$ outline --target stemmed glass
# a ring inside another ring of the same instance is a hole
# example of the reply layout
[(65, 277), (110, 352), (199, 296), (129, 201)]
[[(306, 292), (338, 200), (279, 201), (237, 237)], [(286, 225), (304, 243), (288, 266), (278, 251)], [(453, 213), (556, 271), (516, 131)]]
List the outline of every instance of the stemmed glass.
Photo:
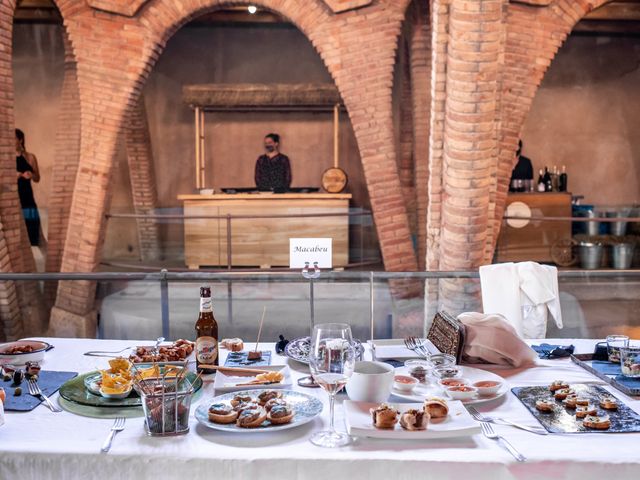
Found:
[(346, 384), (348, 379), (353, 373), (355, 361), (355, 350), (352, 344), (352, 334), (349, 324), (323, 324), (315, 326), (311, 338), (309, 357), (311, 373), (316, 383), (326, 390), (329, 396), (330, 406), (330, 426), (328, 430), (315, 433), (310, 439), (313, 444), (324, 447), (336, 447), (345, 445), (350, 442), (350, 438), (346, 433), (336, 432), (334, 425), (334, 412), (335, 396)]

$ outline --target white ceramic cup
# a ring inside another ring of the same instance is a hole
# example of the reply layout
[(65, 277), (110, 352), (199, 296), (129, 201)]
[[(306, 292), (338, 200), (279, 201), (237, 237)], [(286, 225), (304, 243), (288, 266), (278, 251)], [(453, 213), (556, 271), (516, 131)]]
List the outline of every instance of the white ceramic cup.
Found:
[(390, 394), (394, 379), (395, 371), (394, 367), (386, 363), (370, 361), (356, 362), (353, 373), (347, 382), (346, 387), (347, 393), (350, 399), (354, 401), (371, 402), (385, 402), (388, 398)]

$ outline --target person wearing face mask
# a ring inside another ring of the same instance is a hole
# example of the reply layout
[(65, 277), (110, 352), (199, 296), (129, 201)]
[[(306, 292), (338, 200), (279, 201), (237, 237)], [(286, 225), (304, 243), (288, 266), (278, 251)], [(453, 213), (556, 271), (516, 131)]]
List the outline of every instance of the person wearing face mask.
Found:
[(285, 192), (289, 189), (291, 182), (291, 170), (289, 158), (285, 155), (279, 152), (280, 135), (274, 133), (270, 133), (265, 136), (264, 141), (265, 154), (262, 155), (257, 159), (255, 167), (255, 181), (257, 189), (263, 191)]

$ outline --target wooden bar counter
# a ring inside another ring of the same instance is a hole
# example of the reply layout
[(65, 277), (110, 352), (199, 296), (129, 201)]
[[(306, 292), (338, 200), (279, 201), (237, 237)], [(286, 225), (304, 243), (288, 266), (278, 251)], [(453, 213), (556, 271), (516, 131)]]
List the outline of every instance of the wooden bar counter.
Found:
[[(496, 257), (497, 262), (519, 261), (555, 262), (553, 251), (554, 244), (557, 248), (562, 242), (571, 241), (571, 221), (548, 221), (532, 220), (528, 221), (506, 220), (502, 224), (497, 246)], [(543, 192), (531, 192), (529, 193), (508, 193), (505, 216), (558, 217), (571, 217), (571, 193)]]
[[(217, 194), (206, 195), (198, 194), (179, 195), (177, 199), (184, 203), (184, 216), (207, 215), (225, 217), (231, 214), (231, 266), (260, 267), (289, 265), (289, 238), (320, 237), (333, 239), (333, 267), (347, 266), (349, 246), (348, 236), (349, 224), (348, 212), (351, 194), (295, 193), (274, 194), (260, 193)], [(227, 231), (227, 218), (190, 219), (185, 217), (184, 226), (185, 264), (192, 270), (203, 266), (228, 266)], [(275, 218), (232, 218), (236, 216), (245, 216), (327, 214), (346, 214), (342, 216)]]

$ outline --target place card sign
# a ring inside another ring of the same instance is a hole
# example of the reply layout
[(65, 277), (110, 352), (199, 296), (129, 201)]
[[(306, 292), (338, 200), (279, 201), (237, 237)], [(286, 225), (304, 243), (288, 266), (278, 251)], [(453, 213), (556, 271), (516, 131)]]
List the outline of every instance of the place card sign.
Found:
[(309, 268), (313, 268), (315, 261), (319, 268), (332, 268), (332, 238), (290, 238), (290, 268), (295, 269), (300, 269), (305, 267), (307, 261)]

